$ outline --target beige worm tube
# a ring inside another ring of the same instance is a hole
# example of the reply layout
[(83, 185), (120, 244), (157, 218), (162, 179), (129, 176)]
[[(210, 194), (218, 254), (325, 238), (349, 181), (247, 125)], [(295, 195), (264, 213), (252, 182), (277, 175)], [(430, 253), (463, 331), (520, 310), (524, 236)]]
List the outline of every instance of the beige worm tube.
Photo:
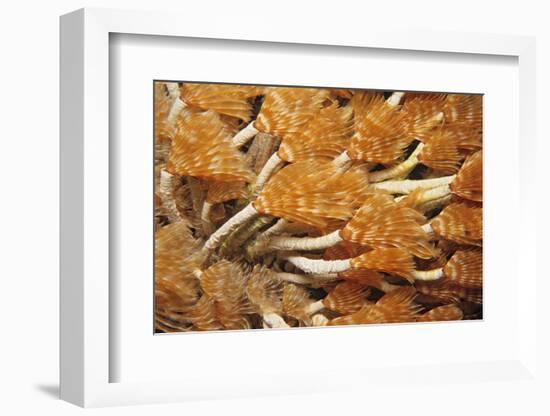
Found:
[(384, 190), (396, 194), (407, 194), (419, 189), (427, 189), (434, 188), (450, 184), (455, 179), (456, 175), (442, 177), (431, 179), (411, 180), (389, 181), (374, 183), (371, 186), (375, 189)]
[(243, 129), (238, 132), (233, 138), (233, 142), (236, 147), (241, 147), (247, 143), (251, 139), (260, 131), (254, 127), (254, 121), (252, 121)]
[(258, 212), (250, 202), (249, 204), (238, 213), (227, 221), (226, 223), (212, 234), (206, 242), (203, 248), (208, 251), (216, 249), (220, 244), (222, 239), (228, 235), (238, 227), (242, 224), (255, 217), (260, 214)]

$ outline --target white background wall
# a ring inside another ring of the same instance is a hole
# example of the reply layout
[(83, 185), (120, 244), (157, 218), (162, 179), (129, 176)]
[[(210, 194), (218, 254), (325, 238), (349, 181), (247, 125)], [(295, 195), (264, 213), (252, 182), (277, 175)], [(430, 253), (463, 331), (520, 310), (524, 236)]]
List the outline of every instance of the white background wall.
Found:
[[(246, 13), (257, 19), (278, 19), (284, 31), (285, 21), (290, 15), (291, 24), (303, 24), (306, 31), (308, 22), (318, 19), (326, 23), (327, 31), (331, 30), (331, 20), (345, 20), (354, 25), (368, 25), (371, 19), (393, 20), (405, 26), (449, 30), (536, 35), (538, 44), (538, 99), (539, 171), (541, 196), (539, 210), (540, 216), (539, 251), (542, 247), (544, 231), (548, 232), (548, 220), (541, 215), (546, 211), (547, 173), (549, 103), (542, 98), (549, 93), (550, 73), (550, 30), (548, 26), (549, 13), (543, 7), (545, 1), (414, 1), (398, 0), (369, 2), (340, 0), (307, 2), (298, 0), (265, 2), (232, 0), (223, 2), (207, 1), (98, 0), (78, 1), (59, 0), (45, 1), (20, 0), (2, 4), (0, 15), (0, 116), (0, 167), (1, 171), (0, 238), (0, 320), (2, 327), (0, 342), (0, 413), (6, 415), (31, 414), (76, 414), (82, 410), (57, 400), (58, 350), (58, 79), (59, 60), (58, 16), (84, 6), (184, 11), (192, 20), (196, 15)], [(341, 394), (328, 397), (293, 397), (263, 399), (93, 410), (101, 415), (146, 414), (159, 411), (168, 414), (257, 414), (266, 415), (288, 413), (344, 414), (348, 412), (367, 413), (369, 400), (386, 400), (388, 413), (394, 409), (393, 401), (403, 401), (402, 397), (371, 398), (366, 391), (364, 398)], [(534, 402), (506, 392), (505, 385), (500, 400), (484, 401), (485, 393), (494, 398), (499, 386), (481, 386), (471, 397), (459, 397), (440, 411), (446, 415), (506, 411), (529, 414), (543, 414), (542, 408), (534, 408)], [(410, 401), (411, 413), (437, 410), (431, 407), (430, 392)], [(541, 305), (541, 313), (548, 311), (548, 307)], [(549, 351), (546, 334), (545, 351)], [(540, 358), (547, 360), (543, 350)]]

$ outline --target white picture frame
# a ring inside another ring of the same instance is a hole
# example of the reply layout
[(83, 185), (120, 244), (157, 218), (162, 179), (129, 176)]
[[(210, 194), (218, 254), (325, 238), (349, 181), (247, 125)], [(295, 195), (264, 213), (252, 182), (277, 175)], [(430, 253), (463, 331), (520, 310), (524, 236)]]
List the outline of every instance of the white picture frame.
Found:
[[(364, 386), (373, 389), (378, 383), (387, 384), (395, 377), (417, 387), (448, 381), (441, 373), (446, 370), (463, 382), (480, 383), (483, 379), (539, 383), (536, 358), (537, 337), (535, 292), (537, 275), (535, 264), (536, 219), (527, 208), (534, 203), (533, 184), (528, 177), (535, 160), (535, 139), (535, 42), (533, 38), (503, 35), (422, 32), (377, 28), (345, 28), (329, 32), (312, 24), (306, 32), (290, 27), (283, 30), (267, 21), (259, 25), (248, 25), (244, 35), (235, 32), (234, 27), (244, 27), (246, 22), (220, 21), (215, 27), (207, 25), (199, 19), (186, 19), (183, 26), (179, 14), (95, 9), (83, 9), (61, 17), (61, 358), (61, 398), (81, 406), (101, 406), (191, 400), (201, 398), (229, 397), (333, 391)], [(482, 55), (502, 55), (517, 58), (519, 71), (519, 146), (520, 197), (517, 251), (518, 266), (524, 273), (521, 287), (517, 292), (517, 321), (522, 323), (517, 332), (517, 346), (507, 359), (480, 362), (473, 357), (470, 363), (445, 362), (417, 366), (414, 371), (409, 368), (370, 368), (368, 374), (360, 371), (334, 368), (326, 375), (331, 379), (346, 379), (347, 383), (322, 381), (315, 373), (292, 374), (292, 380), (283, 372), (261, 380), (239, 380), (232, 384), (193, 377), (179, 381), (111, 382), (110, 366), (117, 357), (110, 348), (110, 310), (113, 300), (109, 295), (110, 288), (109, 231), (110, 224), (109, 205), (110, 161), (109, 154), (109, 67), (110, 35), (118, 33), (140, 35), (273, 42), (284, 44), (323, 45), (391, 50), (426, 51), (441, 53)], [(470, 378), (471, 372), (484, 373), (482, 377)]]

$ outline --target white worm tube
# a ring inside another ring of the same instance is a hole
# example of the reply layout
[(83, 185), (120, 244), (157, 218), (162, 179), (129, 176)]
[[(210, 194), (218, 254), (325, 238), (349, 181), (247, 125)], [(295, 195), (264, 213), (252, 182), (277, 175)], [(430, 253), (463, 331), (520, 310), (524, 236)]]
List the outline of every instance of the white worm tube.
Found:
[(213, 206), (214, 205), (206, 201), (204, 201), (201, 212), (201, 219), (204, 233), (207, 235), (211, 235), (214, 232), (215, 228), (213, 223), (211, 222), (210, 217), (211, 210)]
[(312, 325), (315, 326), (327, 326), (329, 321), (329, 320), (325, 315), (321, 314), (316, 314), (312, 316)]
[(289, 225), (288, 221), (281, 217), (274, 225), (267, 229), (264, 233), (260, 234), (252, 244), (247, 248), (247, 252), (250, 257), (253, 258), (260, 256), (266, 253), (270, 237), (273, 235), (282, 233)]
[(223, 238), (228, 235), (240, 225), (255, 217), (260, 214), (258, 212), (250, 202), (249, 204), (238, 213), (227, 221), (226, 223), (212, 234), (206, 242), (204, 246), (204, 250), (213, 250), (219, 246)]
[(311, 259), (294, 255), (281, 257), (286, 260), (298, 268), (309, 274), (315, 274), (336, 273), (346, 271), (351, 269), (351, 259), (337, 260), (332, 260), (330, 261), (318, 259)]
[(265, 324), (270, 328), (290, 328), (290, 327), (284, 320), (281, 316), (276, 313), (265, 313), (267, 314), (263, 314), (263, 319)]
[(273, 235), (279, 234), (283, 232), (287, 228), (289, 224), (288, 221), (283, 218), (280, 218), (277, 222), (263, 233), (262, 236), (269, 237)]
[(278, 155), (275, 151), (267, 161), (258, 175), (257, 178), (254, 191), (254, 195), (258, 195), (265, 185), (265, 184), (276, 170), (285, 163)]
[(321, 237), (288, 237), (284, 236), (271, 238), (267, 247), (268, 250), (299, 250), (304, 251), (325, 249), (343, 241), (342, 237), (340, 235), (340, 230), (337, 230)]
[(314, 275), (307, 275), (291, 273), (283, 272), (273, 272), (275, 276), (279, 279), (283, 281), (299, 284), (305, 284), (310, 285), (318, 283), (329, 282), (339, 280), (339, 276), (335, 273), (329, 273)]
[(383, 292), (388, 293), (394, 290), (396, 290), (402, 287), (402, 286), (389, 283), (384, 280), (380, 283), (381, 287), (380, 288)]
[(177, 82), (166, 82), (165, 85), (167, 91), (170, 98), (174, 99), (179, 98), (180, 94), (179, 86)]
[(398, 194), (407, 194), (417, 189), (426, 189), (435, 188), (440, 186), (447, 185), (455, 179), (456, 175), (442, 177), (433, 179), (411, 180), (389, 181), (374, 183), (371, 186), (376, 189), (385, 190), (391, 193)]
[(449, 185), (444, 185), (438, 187), (432, 188), (423, 192), (420, 202), (422, 204), (445, 197), (451, 194), (451, 191)]
[(446, 196), (426, 202), (419, 206), (418, 209), (422, 212), (424, 213), (429, 211), (433, 209), (439, 208), (443, 206), (447, 205), (451, 202), (452, 196), (451, 194), (446, 195)]
[(240, 147), (244, 145), (260, 131), (254, 127), (254, 121), (252, 121), (243, 129), (238, 132), (233, 138), (233, 142), (236, 147)]
[(325, 308), (325, 306), (322, 299), (308, 305), (305, 309), (306, 314), (310, 316), (316, 313)]
[(188, 176), (187, 181), (191, 195), (192, 205), (193, 203), (193, 209), (196, 214), (202, 211), (202, 205), (204, 202), (204, 196), (200, 180), (192, 176)]
[[(419, 196), (418, 200), (415, 201), (418, 206), (437, 200), (441, 199), (445, 197), (450, 196), (451, 192), (449, 185), (440, 186), (433, 188), (424, 190)], [(401, 196), (397, 198), (395, 200), (397, 203), (407, 197), (405, 196)]]
[(342, 153), (333, 160), (332, 163), (337, 167), (342, 167), (351, 161), (351, 160), (347, 152), (348, 151), (345, 151)]
[(393, 107), (394, 107), (400, 104), (400, 102), (405, 93), (403, 92), (394, 92), (386, 101), (386, 103)]
[(433, 230), (430, 223), (427, 223), (421, 226), (421, 227), (424, 232), (429, 233), (427, 234), (433, 233)]
[(369, 173), (369, 181), (373, 183), (379, 182), (398, 177), (408, 175), (416, 166), (419, 163), (418, 156), (424, 146), (423, 142), (418, 144), (418, 145), (408, 158), (403, 162), (393, 167), (386, 169)]
[(160, 174), (160, 184), (159, 189), (160, 197), (162, 202), (162, 206), (167, 210), (168, 216), (170, 221), (173, 222), (179, 221), (181, 218), (174, 199), (173, 196), (173, 181), (174, 175), (171, 174), (164, 169), (161, 169)]
[(182, 111), (187, 105), (186, 105), (178, 96), (173, 103), (169, 113), (166, 119), (166, 125), (170, 127), (174, 126), (177, 118)]
[(444, 273), (442, 268), (438, 268), (440, 269), (436, 269), (424, 271), (420, 271), (416, 270), (412, 272), (413, 277), (417, 280), (428, 281), (432, 281), (437, 280), (443, 277)]

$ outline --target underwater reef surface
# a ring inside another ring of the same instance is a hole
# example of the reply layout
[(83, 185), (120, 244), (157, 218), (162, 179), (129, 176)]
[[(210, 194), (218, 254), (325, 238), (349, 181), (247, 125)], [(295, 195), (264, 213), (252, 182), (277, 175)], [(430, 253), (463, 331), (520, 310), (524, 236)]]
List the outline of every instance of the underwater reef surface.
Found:
[(482, 95), (311, 88), (155, 82), (155, 332), (232, 330), (482, 319)]

